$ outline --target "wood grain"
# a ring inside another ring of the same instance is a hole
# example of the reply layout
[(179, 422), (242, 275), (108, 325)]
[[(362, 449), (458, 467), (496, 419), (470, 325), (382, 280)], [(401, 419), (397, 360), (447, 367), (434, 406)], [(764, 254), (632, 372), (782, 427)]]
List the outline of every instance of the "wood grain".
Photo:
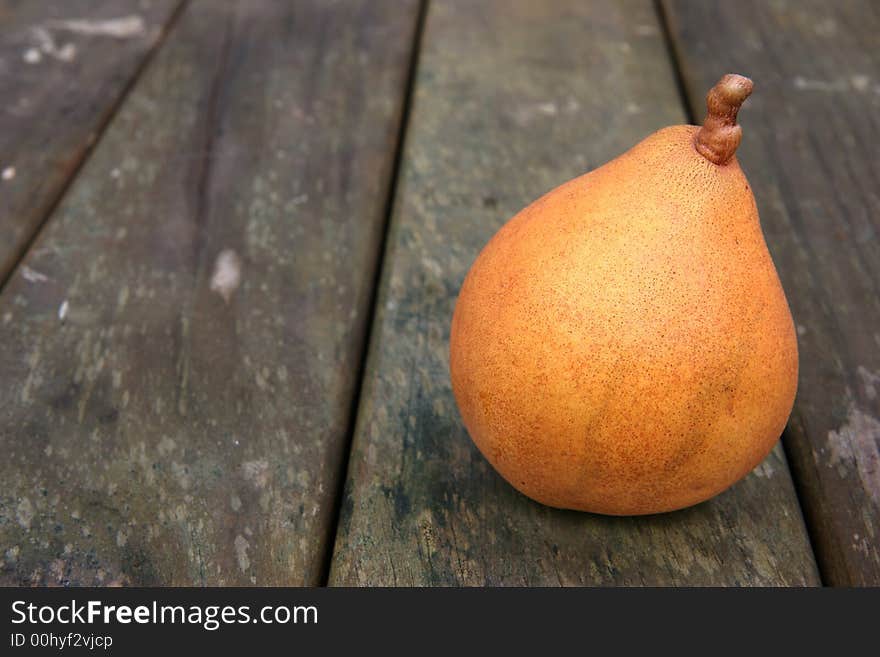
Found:
[(67, 0), (63, 3), (0, 0), (0, 96), (3, 100), (0, 115), (0, 286), (5, 280), (86, 155), (173, 16), (181, 0)]
[(754, 189), (766, 237), (788, 297), (799, 332), (800, 376), (796, 405), (784, 439), (826, 584), (840, 585), (880, 585), (880, 291), (880, 169), (876, 150), (880, 138), (880, 8), (876, 2), (754, 1), (731, 4), (671, 1), (666, 5), (691, 104), (699, 118), (705, 111), (703, 96), (708, 84), (729, 70), (751, 76), (756, 90), (741, 114), (744, 136), (740, 159)]
[(373, 1), (276, 3), (203, 0), (189, 5), (0, 299), (0, 481), (0, 538), (3, 582), (42, 584), (318, 584), (323, 576), (338, 484), (379, 249), (417, 18), (417, 2)]
[(817, 573), (784, 457), (778, 448), (753, 474), (715, 500), (681, 512), (650, 517), (618, 518), (561, 511), (537, 505), (508, 486), (476, 451), (461, 424), (449, 386), (447, 355), (449, 323), (458, 288), (478, 251), (503, 222), (524, 205), (556, 185), (619, 154), (652, 131), (685, 119), (655, 11), (649, 2), (498, 2), (435, 2), (430, 5), (399, 184), (330, 579), (336, 585), (512, 585), (817, 584)]

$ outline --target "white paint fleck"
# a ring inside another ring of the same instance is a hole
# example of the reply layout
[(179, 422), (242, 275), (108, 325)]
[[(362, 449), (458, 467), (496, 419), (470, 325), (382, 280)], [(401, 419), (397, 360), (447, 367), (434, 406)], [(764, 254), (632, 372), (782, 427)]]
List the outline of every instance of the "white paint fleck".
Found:
[(59, 47), (55, 41), (49, 30), (44, 27), (39, 26), (32, 29), (32, 34), (37, 46), (42, 53), (55, 59), (66, 62), (70, 62), (75, 58), (77, 53), (75, 45), (71, 43), (67, 43)]
[(75, 45), (71, 43), (67, 43), (56, 51), (55, 55), (59, 60), (67, 62), (73, 61), (75, 59), (77, 52)]
[(812, 79), (808, 79), (801, 76), (795, 76), (793, 79), (793, 85), (795, 89), (807, 91), (835, 92), (848, 90), (849, 85), (847, 80), (840, 79), (831, 81)]
[(629, 102), (625, 107), (625, 113), (632, 115), (638, 114), (642, 112), (641, 106), (634, 102)]
[(269, 476), (269, 466), (268, 461), (263, 459), (243, 463), (241, 467), (243, 476), (251, 484), (258, 488), (263, 488), (267, 485)]
[(837, 430), (828, 431), (829, 460), (827, 466), (836, 468), (840, 476), (844, 477), (853, 472), (858, 475), (863, 489), (876, 504), (880, 505), (880, 420), (860, 410), (855, 404), (851, 404), (849, 410), (846, 423)]
[(16, 508), (16, 518), (20, 526), (25, 529), (30, 529), (34, 513), (32, 504), (28, 498), (22, 498), (19, 502)]
[(804, 325), (798, 324), (796, 328), (797, 334), (798, 336), (802, 336), (806, 334), (807, 333), (807, 329)]
[(62, 581), (64, 577), (64, 573), (65, 569), (64, 561), (60, 559), (56, 559), (51, 562), (49, 566), (49, 570), (58, 582)]
[(269, 387), (269, 381), (271, 374), (270, 370), (267, 367), (263, 367), (260, 371), (255, 374), (256, 383), (260, 389), (265, 389)]
[(871, 400), (875, 400), (878, 396), (877, 390), (880, 385), (880, 373), (873, 372), (862, 366), (858, 366), (857, 372), (861, 380), (866, 397)]
[(173, 452), (176, 447), (176, 442), (166, 435), (163, 435), (157, 446), (159, 452), (161, 456), (165, 456)]
[(837, 32), (837, 22), (832, 18), (826, 18), (817, 22), (814, 27), (814, 30), (817, 35), (825, 37), (829, 37), (834, 36)]
[(511, 109), (511, 117), (516, 124), (522, 126), (526, 126), (531, 123), (534, 119), (541, 117), (552, 117), (558, 114), (559, 108), (555, 102), (550, 101), (522, 104)]
[(123, 285), (118, 294), (117, 301), (117, 312), (122, 310), (125, 306), (128, 300), (130, 294), (129, 289), (127, 285)]
[(225, 249), (218, 254), (210, 284), (211, 291), (218, 292), (227, 304), (239, 286), (241, 281), (241, 260), (235, 251), (230, 249)]
[(16, 170), (15, 167), (7, 166), (2, 171), (0, 174), (0, 178), (4, 181), (9, 181), (15, 178), (16, 174)]
[(110, 177), (114, 179), (118, 179), (121, 175), (121, 170), (118, 168), (113, 168), (110, 172)]
[(436, 261), (429, 257), (426, 256), (422, 258), (422, 264), (424, 265), (425, 269), (436, 277), (442, 277), (444, 272), (443, 267)]
[(870, 85), (870, 78), (866, 75), (860, 74), (852, 75), (850, 79), (850, 83), (855, 90), (862, 92), (867, 91)]
[(246, 572), (250, 566), (250, 562), (247, 553), (250, 546), (247, 540), (239, 533), (234, 540), (234, 548), (236, 553), (239, 566), (242, 572)]
[(130, 15), (117, 18), (100, 20), (88, 20), (74, 19), (50, 21), (47, 25), (53, 29), (91, 36), (105, 36), (120, 39), (139, 37), (146, 35), (146, 25), (144, 19), (139, 15)]
[(22, 275), (26, 281), (33, 283), (40, 283), (48, 281), (49, 279), (46, 275), (42, 273), (32, 269), (27, 266), (22, 266)]
[(23, 54), (22, 58), (26, 63), (30, 64), (34, 64), (39, 63), (42, 59), (42, 55), (40, 51), (36, 48), (28, 48)]
[(236, 512), (240, 510), (242, 506), (242, 503), (240, 499), (237, 495), (233, 494), (231, 497), (230, 502), (232, 509)]
[(185, 464), (182, 464), (175, 461), (171, 463), (170, 469), (172, 474), (175, 478), (182, 489), (187, 490), (191, 484), (191, 477)]
[(124, 547), (127, 542), (127, 536), (125, 532), (121, 529), (117, 531), (116, 538), (116, 543), (118, 547)]
[(64, 300), (61, 304), (58, 311), (58, 316), (59, 320), (64, 321), (68, 313), (69, 309), (69, 304), (68, 300)]
[(760, 464), (755, 468), (754, 472), (757, 477), (762, 478), (771, 478), (775, 472), (775, 470), (769, 458), (767, 458)]
[(18, 559), (19, 554), (20, 550), (19, 546), (14, 546), (5, 550), (5, 558), (7, 563), (11, 564), (15, 563)]

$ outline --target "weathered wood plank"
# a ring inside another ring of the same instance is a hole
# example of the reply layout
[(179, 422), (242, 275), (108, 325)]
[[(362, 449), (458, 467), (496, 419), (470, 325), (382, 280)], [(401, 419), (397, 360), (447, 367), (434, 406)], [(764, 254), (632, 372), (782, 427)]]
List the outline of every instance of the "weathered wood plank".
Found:
[(0, 0), (0, 120), (0, 286), (4, 281), (85, 156), (174, 14), (181, 0), (73, 0), (57, 3)]
[(529, 501), (498, 477), (471, 443), (458, 418), (448, 380), (447, 353), (449, 323), (459, 286), (476, 253), (509, 216), (548, 189), (613, 157), (656, 129), (685, 120), (657, 17), (650, 2), (497, 2), (433, 2), (430, 6), (386, 260), (330, 579), (332, 584), (463, 585), (804, 584), (817, 584), (817, 573), (783, 454), (778, 449), (748, 478), (715, 500), (685, 511), (652, 517), (616, 518), (554, 510)]
[(697, 116), (704, 115), (703, 88), (724, 68), (754, 77), (756, 92), (743, 111), (744, 141), (741, 160), (754, 188), (768, 242), (788, 296), (799, 332), (800, 378), (796, 405), (784, 439), (826, 583), (840, 585), (880, 585), (880, 371), (880, 168), (876, 152), (880, 134), (880, 8), (875, 1), (832, 2), (802, 1), (711, 3), (672, 1), (666, 4), (689, 98)]
[(395, 0), (254, 2), (204, 0), (190, 3), (24, 262), (0, 297), (0, 428), (0, 540), (4, 582), (98, 584), (318, 584), (322, 577), (364, 335), (417, 19), (418, 3)]

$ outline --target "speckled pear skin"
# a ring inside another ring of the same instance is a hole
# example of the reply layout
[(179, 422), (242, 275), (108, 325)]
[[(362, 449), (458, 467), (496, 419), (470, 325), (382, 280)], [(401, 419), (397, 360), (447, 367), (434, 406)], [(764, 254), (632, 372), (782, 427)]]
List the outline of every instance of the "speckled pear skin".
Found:
[(742, 478), (766, 457), (783, 431), (796, 395), (798, 364), (796, 337), (788, 304), (764, 240), (752, 191), (733, 153), (740, 140), (738, 132), (723, 164), (714, 163), (696, 147), (698, 126), (676, 126), (660, 130), (614, 160), (549, 192), (513, 217), (482, 250), (463, 283), (452, 320), (450, 343), (451, 384), (463, 420), (477, 447), (503, 477), (525, 495), (549, 506), (615, 515), (651, 514), (683, 508), (711, 498)]

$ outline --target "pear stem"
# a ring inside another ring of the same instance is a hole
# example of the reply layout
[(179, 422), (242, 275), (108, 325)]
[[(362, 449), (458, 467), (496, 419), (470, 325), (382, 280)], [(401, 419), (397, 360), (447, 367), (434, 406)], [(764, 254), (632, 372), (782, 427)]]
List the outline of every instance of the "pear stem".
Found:
[(717, 165), (724, 165), (732, 158), (741, 141), (742, 129), (736, 122), (738, 112), (742, 104), (752, 92), (753, 84), (749, 78), (734, 74), (727, 74), (707, 93), (708, 113), (695, 138), (695, 149), (707, 159)]

